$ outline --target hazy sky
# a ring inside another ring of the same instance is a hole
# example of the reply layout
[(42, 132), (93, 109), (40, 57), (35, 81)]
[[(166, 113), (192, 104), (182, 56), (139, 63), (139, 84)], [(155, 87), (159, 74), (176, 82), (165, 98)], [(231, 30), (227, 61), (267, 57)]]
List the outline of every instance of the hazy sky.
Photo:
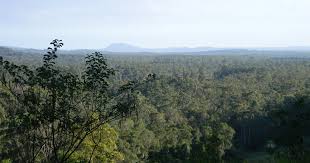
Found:
[(64, 48), (70, 49), (77, 48), (103, 48), (111, 43), (129, 43), (134, 45), (152, 48), (158, 47), (195, 46), (233, 47), (282, 46), (310, 46), (310, 0), (0, 0), (0, 45), (40, 48), (46, 48), (53, 38), (63, 39), (65, 44)]

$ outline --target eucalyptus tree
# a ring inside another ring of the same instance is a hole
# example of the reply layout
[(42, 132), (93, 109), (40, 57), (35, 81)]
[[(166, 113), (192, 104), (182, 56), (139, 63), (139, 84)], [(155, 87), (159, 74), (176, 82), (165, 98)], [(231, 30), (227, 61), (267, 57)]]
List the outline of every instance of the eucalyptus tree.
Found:
[(149, 75), (146, 79), (142, 81), (130, 82), (116, 90), (112, 90), (108, 79), (116, 72), (106, 64), (106, 60), (102, 54), (97, 52), (86, 56), (85, 70), (81, 76), (59, 69), (56, 63), (58, 49), (63, 46), (62, 40), (55, 39), (49, 44), (53, 45), (47, 49), (47, 53), (43, 57), (43, 61), (42, 65), (33, 70), (24, 65), (18, 65), (5, 61), (1, 58), (0, 62), (1, 76), (1, 88), (6, 90), (11, 98), (6, 100), (11, 100), (10, 105), (5, 106), (6, 117), (1, 126), (2, 136), (4, 137), (6, 150), (1, 157), (6, 158), (10, 158), (14, 161), (33, 162), (41, 161), (48, 162), (66, 162), (76, 152), (87, 137), (109, 122), (124, 118), (134, 112), (136, 107), (135, 100), (137, 92), (136, 88), (143, 83), (152, 79), (153, 75)]

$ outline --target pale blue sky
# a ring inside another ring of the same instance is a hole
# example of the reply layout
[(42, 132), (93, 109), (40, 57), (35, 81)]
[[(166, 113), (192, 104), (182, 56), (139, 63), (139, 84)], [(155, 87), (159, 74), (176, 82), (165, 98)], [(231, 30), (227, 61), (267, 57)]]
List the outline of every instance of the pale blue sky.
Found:
[(111, 43), (121, 42), (149, 48), (185, 46), (246, 47), (292, 46), (310, 46), (310, 0), (0, 0), (0, 45), (40, 48), (46, 48), (53, 38), (63, 39), (67, 49), (84, 48), (103, 48)]

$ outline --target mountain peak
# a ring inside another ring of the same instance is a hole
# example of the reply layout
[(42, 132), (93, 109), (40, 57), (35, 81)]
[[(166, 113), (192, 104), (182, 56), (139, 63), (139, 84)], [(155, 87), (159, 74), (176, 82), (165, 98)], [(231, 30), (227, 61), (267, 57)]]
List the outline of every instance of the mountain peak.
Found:
[(104, 49), (105, 51), (116, 52), (138, 52), (142, 51), (142, 48), (128, 44), (124, 43), (114, 43), (110, 45)]
[(196, 52), (207, 51), (216, 50), (219, 48), (205, 47), (197, 47), (193, 48), (185, 47), (178, 47), (160, 48), (143, 48), (129, 44), (125, 43), (113, 43), (104, 49), (105, 51), (114, 52), (142, 52), (161, 53), (171, 53), (190, 52)]

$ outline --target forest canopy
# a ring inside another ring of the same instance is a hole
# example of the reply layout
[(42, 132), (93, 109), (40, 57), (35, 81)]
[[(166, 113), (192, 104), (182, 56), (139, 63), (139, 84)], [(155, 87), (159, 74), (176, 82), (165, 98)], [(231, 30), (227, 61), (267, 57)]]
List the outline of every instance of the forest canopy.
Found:
[(145, 55), (115, 55), (96, 52), (88, 54), (63, 54), (58, 49), (63, 46), (62, 41), (55, 39), (44, 55), (30, 53), (0, 52), (0, 118), (1, 126), (0, 157), (2, 161), (13, 162), (101, 162), (241, 162), (281, 162), (289, 160), (297, 162), (308, 162), (310, 142), (308, 130), (310, 118), (310, 57), (296, 57), (240, 54), (236, 55)]

